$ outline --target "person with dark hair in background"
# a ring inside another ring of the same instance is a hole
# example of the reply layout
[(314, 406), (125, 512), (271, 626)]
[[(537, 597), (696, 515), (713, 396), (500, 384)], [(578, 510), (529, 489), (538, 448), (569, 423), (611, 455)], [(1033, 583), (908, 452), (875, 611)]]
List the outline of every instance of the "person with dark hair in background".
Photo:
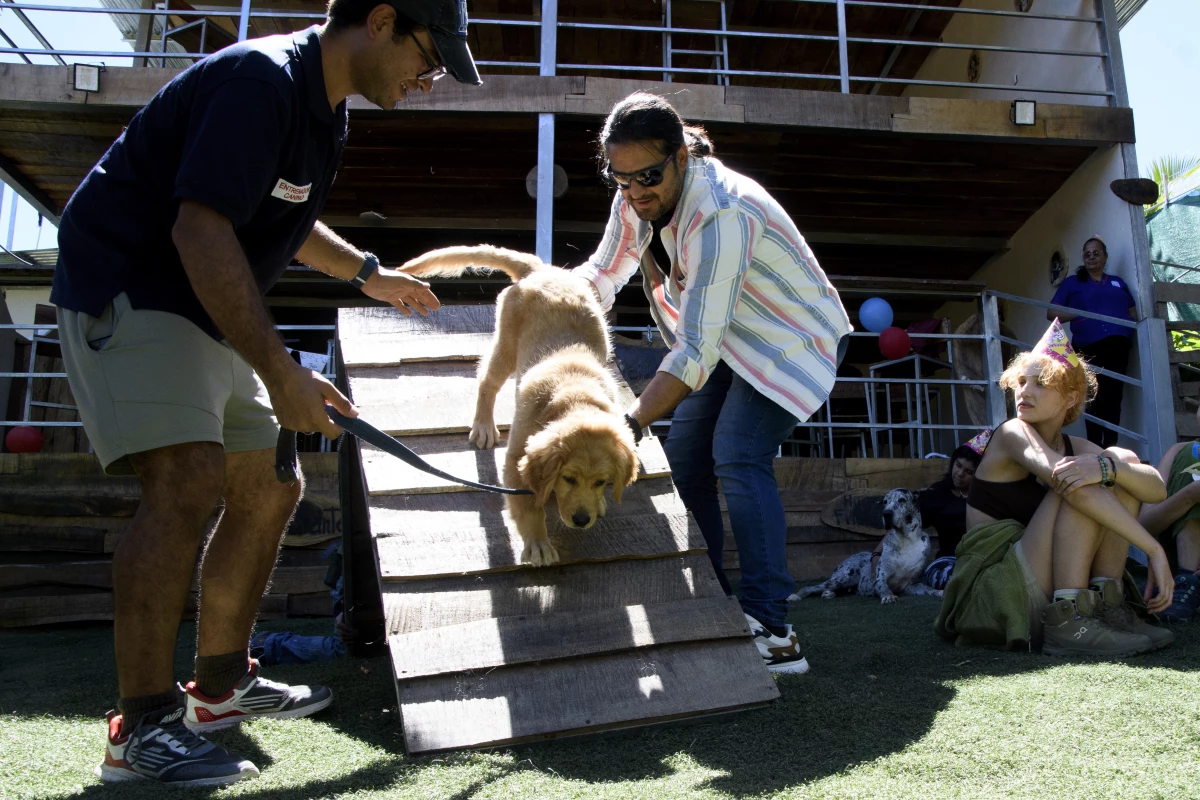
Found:
[[(351, 281), (370, 297), (424, 315), (440, 306), (427, 284), (381, 266), (375, 256), (358, 250), (317, 221), (333, 181), (347, 135), (347, 97), (355, 93), (388, 110), (412, 91), (428, 91), (446, 73), (465, 83), (481, 83), (466, 44), (465, 3), (460, 0), (330, 0), (326, 23), (296, 33), (240, 42), (198, 62), (165, 85), (136, 116), (72, 195), (62, 217), (52, 299), (57, 304), (64, 363), (82, 420), (102, 466), (111, 474), (136, 473), (143, 488), (139, 507), (113, 558), (114, 644), (120, 710), (109, 715), (106, 756), (96, 771), (104, 781), (150, 779), (173, 785), (222, 785), (259, 774), (254, 764), (197, 735), (256, 717), (304, 717), (330, 704), (328, 687), (287, 686), (264, 679), (246, 651), (259, 603), (276, 560), (279, 544), (303, 490), (300, 480), (286, 486), (274, 478), (275, 444), (280, 427), (334, 437), (340, 432), (324, 411), (327, 402), (351, 417), (358, 412), (326, 379), (294, 362), (273, 326), (262, 297), (294, 258), (335, 277)], [(194, 681), (179, 689), (172, 675), (176, 638), (207, 522), (222, 497), (225, 509), (202, 557)]]
[(977, 437), (969, 442), (958, 447), (951, 455), (948, 469), (944, 477), (918, 494), (923, 527), (936, 529), (938, 539), (938, 550), (936, 556), (925, 569), (923, 582), (936, 589), (944, 589), (952, 573), (955, 562), (955, 551), (966, 530), (966, 501), (975, 472), (982, 457), (982, 447), (986, 445), (986, 439), (977, 451), (975, 444), (981, 437)]
[[(1084, 265), (1060, 284), (1051, 301), (1054, 304), (1133, 321), (1136, 316), (1135, 301), (1125, 281), (1104, 271), (1109, 256), (1105, 242), (1097, 234), (1086, 241), (1083, 248)], [(1063, 312), (1047, 311), (1047, 320), (1070, 321), (1072, 347), (1085, 358), (1090, 366), (1124, 375), (1127, 369), (1133, 329)], [(1098, 389), (1096, 398), (1086, 406), (1088, 413), (1107, 422), (1119, 425), (1125, 383), (1115, 378), (1097, 373)], [(1085, 419), (1087, 439), (1103, 448), (1115, 446), (1118, 439), (1117, 432)]]
[(593, 282), (604, 309), (611, 309), (617, 291), (640, 269), (651, 312), (670, 350), (626, 417), (637, 440), (651, 423), (675, 409), (665, 449), (677, 490), (705, 536), (709, 555), (724, 590), (733, 593), (722, 569), (724, 529), (717, 488), (719, 478), (740, 560), (739, 599), (761, 656), (772, 671), (802, 673), (809, 669), (793, 627), (786, 623), (787, 598), (796, 588), (787, 568), (784, 512), (773, 470), (773, 459), (796, 425), (824, 405), (852, 327), (838, 295), (787, 213), (759, 184), (720, 163), (703, 129), (686, 126), (675, 109), (661, 97), (636, 92), (614, 106), (598, 138), (604, 178), (616, 191), (606, 229), (596, 253), (575, 271)]

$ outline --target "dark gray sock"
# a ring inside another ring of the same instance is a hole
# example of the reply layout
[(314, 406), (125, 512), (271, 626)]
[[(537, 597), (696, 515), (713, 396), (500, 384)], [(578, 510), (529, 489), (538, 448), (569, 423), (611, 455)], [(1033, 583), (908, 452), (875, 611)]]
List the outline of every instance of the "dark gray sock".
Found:
[(151, 712), (175, 705), (181, 701), (177, 691), (171, 691), (157, 694), (127, 698), (120, 698), (118, 702), (118, 709), (122, 715), (122, 735), (132, 732), (140, 721), (142, 717)]
[(249, 652), (243, 649), (231, 653), (213, 656), (195, 658), (195, 677), (196, 689), (207, 697), (214, 698), (220, 697), (231, 691), (249, 670)]

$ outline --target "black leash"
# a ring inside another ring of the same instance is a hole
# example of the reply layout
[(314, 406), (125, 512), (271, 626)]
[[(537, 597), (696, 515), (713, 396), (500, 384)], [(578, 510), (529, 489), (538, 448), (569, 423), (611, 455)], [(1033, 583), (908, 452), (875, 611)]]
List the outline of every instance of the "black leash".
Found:
[[(432, 466), (404, 444), (361, 419), (346, 417), (331, 406), (326, 405), (325, 410), (330, 419), (349, 433), (421, 471), (459, 484), (489, 492), (511, 495), (533, 495), (530, 489), (514, 489), (479, 483), (453, 476)], [(278, 481), (282, 483), (293, 483), (298, 477), (296, 432), (286, 429), (281, 429), (277, 440), (275, 469)]]

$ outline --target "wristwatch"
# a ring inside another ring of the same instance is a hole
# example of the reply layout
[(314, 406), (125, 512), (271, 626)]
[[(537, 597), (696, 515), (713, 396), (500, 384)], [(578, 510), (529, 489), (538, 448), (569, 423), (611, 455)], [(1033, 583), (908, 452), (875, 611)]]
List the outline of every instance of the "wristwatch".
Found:
[(351, 283), (361, 289), (370, 277), (374, 274), (380, 263), (378, 258), (373, 254), (368, 252), (364, 254), (363, 264), (357, 275), (350, 280)]
[(626, 414), (624, 418), (626, 422), (632, 431), (635, 444), (639, 444), (642, 439), (644, 434), (642, 427), (632, 415)]

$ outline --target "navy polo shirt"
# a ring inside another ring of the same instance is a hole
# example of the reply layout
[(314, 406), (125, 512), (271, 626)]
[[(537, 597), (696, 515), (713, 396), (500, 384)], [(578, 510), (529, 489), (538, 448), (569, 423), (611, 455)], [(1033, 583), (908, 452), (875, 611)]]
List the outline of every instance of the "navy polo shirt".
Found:
[[(1054, 304), (1133, 321), (1128, 309), (1136, 306), (1126, 282), (1122, 279), (1105, 273), (1100, 281), (1095, 281), (1085, 274), (1083, 281), (1079, 281), (1076, 274), (1069, 275), (1059, 286), (1051, 302)], [(1087, 346), (1107, 337), (1118, 336), (1131, 337), (1134, 330), (1105, 322), (1080, 317), (1070, 321), (1072, 343), (1076, 347)]]
[(233, 45), (193, 65), (162, 88), (134, 118), (80, 185), (64, 209), (59, 232), (59, 255), (51, 297), (53, 303), (97, 317), (117, 294), (126, 292), (133, 308), (166, 311), (186, 317), (215, 338), (223, 338), (192, 289), (170, 234), (182, 199), (198, 201), (230, 219), (260, 291), (265, 293), (280, 277), (309, 234), (327, 198), (345, 142), (347, 126), (346, 102), (331, 110), (325, 86), (316, 26), (297, 33), (256, 39)]

